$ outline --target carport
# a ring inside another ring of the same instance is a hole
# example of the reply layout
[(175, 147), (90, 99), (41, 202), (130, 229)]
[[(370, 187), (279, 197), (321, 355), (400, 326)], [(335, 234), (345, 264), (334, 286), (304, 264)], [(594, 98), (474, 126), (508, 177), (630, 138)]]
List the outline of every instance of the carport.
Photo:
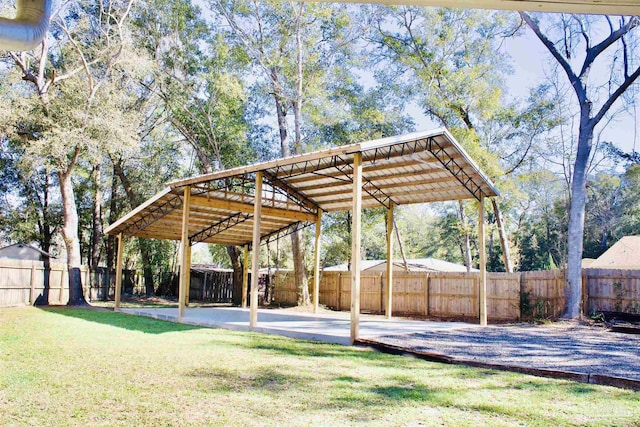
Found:
[[(397, 205), (469, 199), (478, 200), (478, 229), (480, 268), (480, 324), (486, 325), (486, 256), (484, 224), (484, 200), (498, 195), (497, 189), (449, 132), (442, 128), (337, 147), (169, 182), (164, 189), (107, 228), (106, 233), (118, 236), (117, 271), (115, 306), (119, 310), (123, 237), (134, 237), (179, 240), (181, 244), (182, 267), (180, 272), (178, 320), (183, 320), (187, 298), (192, 245), (199, 242), (244, 246), (243, 307), (246, 303), (249, 249), (259, 247), (261, 243), (286, 235), (306, 223), (315, 223), (314, 281), (313, 286), (314, 312), (317, 311), (319, 287), (319, 252), (322, 212), (352, 211), (352, 239), (351, 256), (352, 276), (351, 291), (350, 342), (354, 342), (359, 336), (361, 254), (360, 245), (362, 209), (384, 206), (387, 210), (387, 257), (392, 257), (393, 210)], [(254, 330), (257, 324), (259, 250), (253, 250), (249, 329)], [(386, 317), (392, 316), (392, 262), (387, 262)]]

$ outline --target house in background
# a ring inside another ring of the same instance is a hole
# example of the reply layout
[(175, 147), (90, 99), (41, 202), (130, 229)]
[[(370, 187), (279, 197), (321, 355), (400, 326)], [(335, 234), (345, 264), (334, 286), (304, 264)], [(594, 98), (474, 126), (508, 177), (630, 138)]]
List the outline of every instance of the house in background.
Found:
[[(433, 258), (406, 259), (406, 267), (403, 260), (393, 260), (393, 271), (429, 271), (466, 272), (467, 268), (463, 265), (453, 263)], [(361, 260), (362, 272), (385, 272), (387, 267), (386, 260)], [(340, 264), (338, 265), (324, 268), (323, 271), (349, 271), (348, 264)], [(473, 268), (469, 271), (479, 271)]]
[(40, 261), (53, 260), (54, 258), (52, 255), (33, 246), (26, 244), (14, 244), (1, 248), (0, 249), (0, 258), (4, 258), (20, 260)]
[(587, 268), (594, 269), (617, 269), (640, 270), (640, 235), (628, 236), (623, 237), (597, 259), (589, 264)]

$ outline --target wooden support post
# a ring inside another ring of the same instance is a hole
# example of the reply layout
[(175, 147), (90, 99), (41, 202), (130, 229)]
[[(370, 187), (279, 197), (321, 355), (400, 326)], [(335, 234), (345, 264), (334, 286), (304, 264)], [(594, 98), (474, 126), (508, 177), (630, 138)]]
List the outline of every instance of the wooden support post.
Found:
[(184, 188), (183, 199), (183, 212), (182, 221), (181, 244), (181, 262), (178, 301), (179, 299), (178, 320), (179, 322), (184, 315), (186, 300), (186, 292), (188, 292), (188, 270), (190, 270), (190, 263), (188, 259), (190, 242), (189, 241), (189, 220), (190, 210), (191, 188), (189, 185)]
[(36, 300), (35, 293), (36, 272), (36, 267), (35, 262), (32, 264), (31, 271), (31, 272), (30, 295), (29, 300), (30, 305), (35, 305), (35, 298)]
[(318, 207), (318, 211), (315, 228), (315, 235), (314, 258), (314, 277), (313, 300), (313, 312), (316, 313), (318, 312), (319, 302), (319, 295), (320, 273), (320, 244), (321, 230), (322, 210)]
[(498, 228), (499, 234), (503, 255), (503, 260), (505, 267), (505, 271), (509, 273), (513, 273), (513, 267), (510, 256), (510, 250), (507, 238), (503, 219), (495, 198), (491, 199)]
[(259, 278), (259, 266), (260, 244), (261, 237), (260, 232), (262, 205), (262, 197), (263, 175), (262, 171), (256, 172), (255, 185), (254, 210), (253, 221), (252, 260), (252, 269), (250, 303), (250, 330), (253, 331), (257, 323), (257, 310), (258, 300)]
[(394, 212), (394, 203), (390, 202), (389, 210), (387, 210), (386, 223), (386, 230), (387, 234), (386, 236), (387, 264), (386, 268), (387, 282), (387, 288), (386, 297), (387, 297), (385, 314), (389, 320), (392, 316), (393, 280), (393, 234), (394, 222), (393, 218)]
[(486, 260), (485, 224), (484, 199), (484, 195), (481, 195), (479, 205), (478, 232), (478, 241), (480, 269), (479, 278), (479, 319), (480, 325), (485, 326), (487, 325), (487, 302), (486, 287), (487, 283)]
[[(114, 311), (118, 311), (120, 309), (122, 281), (123, 263), (123, 248), (124, 244), (122, 235), (121, 233), (117, 235), (117, 246), (116, 267), (115, 294)], [(108, 295), (108, 283), (107, 285), (107, 297)]]
[(249, 252), (248, 245), (245, 244), (243, 250), (244, 259), (243, 260), (243, 266), (242, 289), (242, 293), (241, 304), (242, 308), (247, 308), (248, 279), (249, 265)]
[(359, 331), (360, 297), (361, 253), (361, 222), (362, 200), (362, 153), (358, 152), (354, 154), (353, 171), (352, 224), (351, 269), (351, 318), (350, 343), (353, 345), (358, 337)]
[(187, 247), (187, 267), (185, 271), (187, 275), (185, 282), (186, 286), (185, 299), (185, 307), (189, 307), (190, 293), (191, 276), (192, 254), (192, 246), (190, 243)]

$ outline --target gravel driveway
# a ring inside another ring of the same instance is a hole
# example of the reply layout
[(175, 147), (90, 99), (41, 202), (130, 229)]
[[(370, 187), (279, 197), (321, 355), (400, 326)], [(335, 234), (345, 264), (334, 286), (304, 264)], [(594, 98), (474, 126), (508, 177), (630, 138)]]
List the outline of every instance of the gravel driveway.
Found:
[(557, 370), (577, 373), (606, 375), (640, 381), (640, 335), (624, 334), (609, 331), (602, 327), (586, 326), (571, 322), (558, 322), (547, 325), (531, 325), (527, 324), (443, 331), (379, 337), (374, 341), (407, 349), (443, 355), (459, 359), (526, 367)]

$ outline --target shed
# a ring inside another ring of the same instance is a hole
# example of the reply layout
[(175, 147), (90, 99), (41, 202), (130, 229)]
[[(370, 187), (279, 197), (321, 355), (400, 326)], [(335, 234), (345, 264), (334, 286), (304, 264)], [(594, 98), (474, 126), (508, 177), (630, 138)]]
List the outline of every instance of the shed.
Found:
[(54, 258), (51, 254), (31, 245), (25, 244), (14, 244), (0, 248), (0, 258), (4, 258), (20, 260), (42, 261), (49, 260)]
[[(405, 267), (404, 260), (393, 260), (393, 271), (436, 271), (459, 272), (467, 272), (466, 266), (434, 258), (415, 258), (406, 260), (407, 264)], [(387, 270), (387, 264), (386, 260), (363, 260), (361, 263), (361, 271), (376, 272), (383, 272)], [(349, 271), (347, 263), (324, 268), (324, 271)], [(471, 271), (479, 271), (472, 268)]]
[(628, 236), (623, 237), (587, 267), (591, 269), (617, 269), (640, 270), (640, 235)]

